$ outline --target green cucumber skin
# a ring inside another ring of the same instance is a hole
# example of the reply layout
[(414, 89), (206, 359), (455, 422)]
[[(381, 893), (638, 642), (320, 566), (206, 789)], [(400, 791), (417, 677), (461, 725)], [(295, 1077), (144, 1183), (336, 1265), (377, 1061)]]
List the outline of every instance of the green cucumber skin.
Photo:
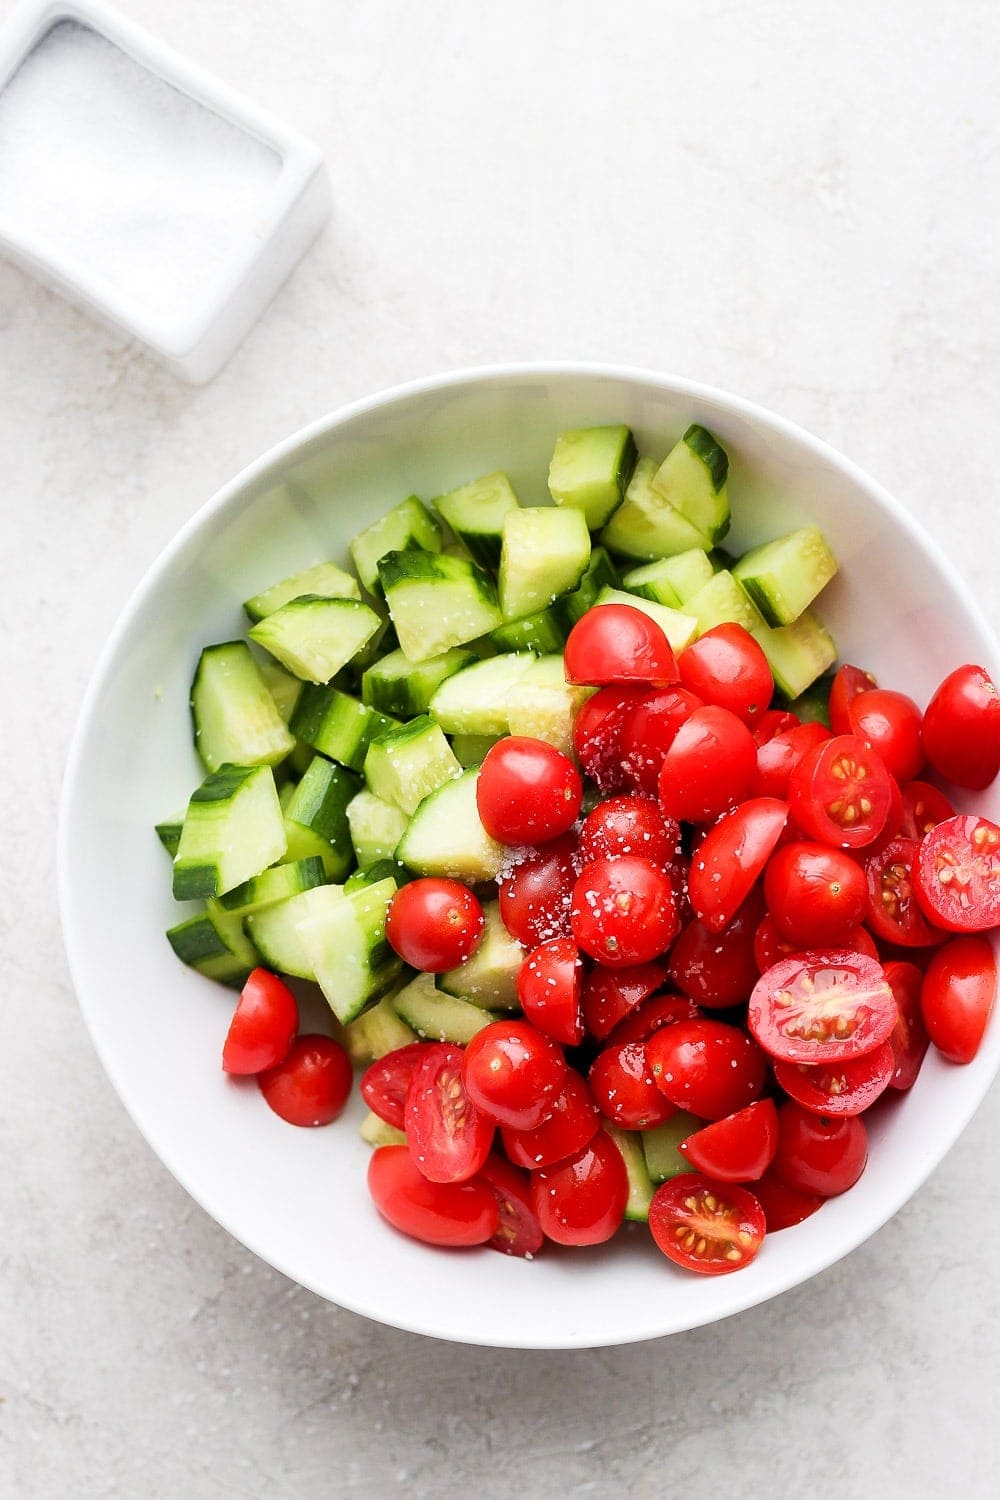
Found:
[(728, 455), (711, 432), (699, 424), (691, 424), (684, 434), (683, 441), (701, 460), (708, 468), (714, 490), (717, 494), (727, 482), (729, 467)]

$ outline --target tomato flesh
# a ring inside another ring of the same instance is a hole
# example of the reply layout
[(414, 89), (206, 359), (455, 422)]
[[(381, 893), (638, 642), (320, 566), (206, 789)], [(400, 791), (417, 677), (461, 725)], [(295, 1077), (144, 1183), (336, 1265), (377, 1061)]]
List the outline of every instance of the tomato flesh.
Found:
[(984, 931), (1000, 923), (1000, 827), (986, 819), (970, 815), (958, 815), (936, 826), (920, 843), (916, 861), (917, 897), (928, 917), (939, 927), (958, 932)]
[(778, 842), (787, 820), (788, 808), (784, 802), (768, 798), (753, 798), (719, 820), (704, 837), (693, 855), (689, 875), (689, 896), (695, 915), (713, 932), (719, 932), (729, 924), (750, 893)]
[(897, 1020), (889, 1039), (893, 1053), (894, 1065), (889, 1087), (902, 1091), (909, 1089), (915, 1082), (929, 1045), (929, 1041), (920, 1006), (920, 999), (923, 975), (916, 965), (903, 961), (892, 961), (885, 964), (886, 979), (892, 989), (897, 1005)]
[(768, 1235), (792, 1227), (804, 1221), (822, 1206), (824, 1199), (816, 1194), (799, 1192), (786, 1186), (775, 1174), (772, 1168), (767, 1171), (761, 1179), (753, 1182), (752, 1189), (764, 1212)]
[(928, 921), (921, 908), (915, 887), (914, 869), (919, 847), (917, 840), (897, 838), (866, 861), (865, 874), (867, 889), (867, 922), (879, 939), (905, 947), (931, 946), (943, 940), (943, 933)]
[(425, 1056), (426, 1043), (417, 1041), (394, 1050), (371, 1063), (362, 1076), (358, 1087), (369, 1109), (385, 1122), (400, 1130), (405, 1128), (405, 1100), (410, 1081), (414, 1070)]
[(695, 711), (703, 706), (701, 698), (678, 685), (650, 690), (636, 697), (624, 715), (619, 742), (623, 774), (626, 782), (637, 792), (656, 798), (663, 761), (679, 731)]
[(885, 825), (892, 803), (891, 777), (877, 753), (855, 736), (843, 734), (813, 747), (792, 770), (788, 786), (788, 798), (791, 815), (809, 837), (834, 847), (860, 848), (874, 841)]
[(577, 875), (573, 863), (577, 845), (575, 838), (568, 833), (538, 849), (526, 852), (523, 856), (513, 856), (505, 868), (499, 887), (499, 908), (501, 917), (509, 933), (525, 946), (532, 948), (546, 941), (569, 933), (572, 889)]
[(682, 683), (706, 702), (725, 708), (752, 725), (759, 720), (767, 708), (774, 691), (773, 677), (766, 657), (759, 644), (744, 627), (734, 623), (724, 623), (707, 631), (680, 655), (678, 666)]
[(602, 1130), (598, 1130), (589, 1143), (578, 1154), (550, 1167), (543, 1167), (532, 1173), (530, 1190), (532, 1205), (544, 1234), (557, 1243), (565, 1245), (589, 1245), (603, 1243), (612, 1237), (622, 1223), (628, 1196), (628, 1183), (623, 1159), (617, 1148)]
[(878, 688), (855, 695), (848, 708), (849, 732), (877, 753), (889, 772), (900, 782), (910, 781), (919, 775), (925, 760), (921, 736), (922, 715), (912, 698), (892, 690)]
[(668, 974), (673, 984), (701, 1006), (708, 1008), (725, 1008), (742, 1002), (747, 998), (759, 975), (755, 954), (755, 936), (763, 914), (763, 898), (752, 892), (726, 927), (717, 932), (711, 932), (706, 925), (696, 919), (687, 924), (672, 945), (669, 956)]
[(501, 1125), (501, 1136), (506, 1154), (515, 1165), (531, 1169), (559, 1162), (581, 1151), (594, 1136), (600, 1125), (600, 1114), (585, 1080), (571, 1068), (567, 1068), (560, 1091), (550, 1102), (548, 1113), (539, 1125), (530, 1130), (517, 1130)]
[(498, 1155), (491, 1155), (481, 1169), (476, 1180), (490, 1188), (495, 1196), (499, 1217), (496, 1233), (487, 1241), (488, 1247), (506, 1255), (530, 1259), (541, 1250), (545, 1237), (531, 1203), (529, 1178), (525, 1174)]
[(757, 1253), (765, 1235), (765, 1217), (759, 1202), (746, 1188), (719, 1182), (697, 1173), (683, 1173), (662, 1184), (654, 1194), (649, 1211), (649, 1224), (654, 1241), (665, 1256), (681, 1267), (707, 1275), (727, 1274), (749, 1264)]
[(629, 855), (640, 856), (664, 868), (677, 857), (680, 833), (676, 822), (665, 819), (656, 801), (649, 797), (637, 795), (622, 795), (605, 799), (586, 816), (579, 834), (579, 857), (583, 862)]
[(814, 951), (785, 958), (764, 973), (751, 993), (746, 1020), (751, 1034), (772, 1058), (793, 1063), (838, 1062), (870, 1052), (887, 1040), (897, 1019), (895, 1001), (880, 964), (865, 955), (842, 950)]
[(582, 1005), (586, 1032), (597, 1041), (604, 1040), (624, 1018), (664, 984), (667, 970), (660, 964), (649, 963), (641, 965), (623, 967), (611, 970), (597, 965), (584, 980), (582, 987)]
[(597, 1056), (591, 1066), (588, 1077), (592, 1094), (601, 1112), (613, 1123), (626, 1130), (645, 1130), (662, 1124), (677, 1111), (657, 1087), (647, 1062), (645, 1041), (636, 1040), (606, 1046)]
[(816, 1114), (831, 1117), (857, 1115), (869, 1107), (891, 1083), (896, 1066), (895, 1055), (890, 1040), (860, 1057), (840, 1061), (808, 1065), (774, 1061), (775, 1079), (781, 1089), (804, 1108)]
[(864, 669), (845, 663), (838, 670), (832, 683), (829, 701), (829, 713), (831, 729), (834, 735), (848, 735), (851, 731), (849, 712), (850, 704), (857, 695), (879, 687), (875, 677)]
[(674, 820), (701, 823), (712, 820), (745, 798), (753, 785), (757, 767), (757, 752), (750, 732), (742, 720), (724, 708), (705, 706), (694, 711), (676, 733), (663, 759), (658, 781), (658, 794), (663, 813)]
[(478, 1180), (455, 1183), (431, 1182), (418, 1168), (405, 1145), (376, 1148), (370, 1159), (367, 1178), (370, 1193), (380, 1214), (397, 1230), (426, 1244), (459, 1248), (487, 1243), (498, 1232), (499, 1212), (496, 1196), (490, 1186)]
[(494, 1122), (476, 1108), (463, 1083), (463, 1049), (449, 1044), (427, 1044), (410, 1078), (404, 1108), (404, 1118), (408, 1147), (419, 1170), (428, 1179), (437, 1183), (453, 1183), (465, 1181), (477, 1174), (489, 1154), (494, 1134)]
[(864, 872), (846, 852), (815, 843), (798, 841), (781, 846), (770, 859), (765, 875), (764, 893), (771, 916), (784, 936), (799, 948), (839, 945), (847, 933), (862, 922), (866, 909), (866, 888)]
[(689, 1136), (679, 1144), (678, 1150), (700, 1172), (719, 1181), (739, 1183), (753, 1181), (763, 1176), (773, 1160), (777, 1149), (778, 1135), (777, 1111), (772, 1099), (762, 1099), (731, 1115), (708, 1125)]

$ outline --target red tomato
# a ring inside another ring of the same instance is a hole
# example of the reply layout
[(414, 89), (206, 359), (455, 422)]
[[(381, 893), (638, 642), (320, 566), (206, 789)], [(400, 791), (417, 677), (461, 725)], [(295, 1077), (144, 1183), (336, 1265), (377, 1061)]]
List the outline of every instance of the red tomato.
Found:
[(724, 623), (704, 633), (682, 653), (678, 663), (681, 682), (705, 702), (723, 707), (747, 722), (757, 723), (768, 706), (774, 691), (773, 677), (766, 656), (757, 641), (740, 624)]
[(429, 1180), (440, 1183), (453, 1183), (468, 1180), (480, 1170), (490, 1151), (494, 1133), (494, 1122), (476, 1108), (463, 1083), (463, 1049), (449, 1044), (427, 1044), (411, 1075), (404, 1107), (404, 1117), (408, 1146), (419, 1169)]
[(632, 854), (641, 856), (664, 867), (676, 858), (679, 845), (680, 831), (675, 821), (665, 819), (657, 802), (651, 798), (637, 795), (612, 796), (598, 804), (584, 820), (579, 837), (579, 855), (583, 862)]
[(892, 841), (880, 852), (869, 857), (865, 865), (865, 878), (867, 886), (867, 920), (878, 939), (904, 947), (931, 946), (943, 940), (943, 934), (928, 922), (920, 906), (915, 889), (914, 866), (919, 846), (914, 839), (899, 838)]
[(919, 841), (938, 824), (954, 816), (956, 811), (946, 796), (936, 786), (917, 780), (909, 783), (901, 789), (903, 812), (899, 836)]
[(770, 738), (757, 749), (757, 768), (752, 790), (754, 796), (786, 798), (791, 772), (808, 752), (831, 737), (824, 725), (814, 722), (802, 724), (797, 723), (793, 727)]
[(671, 885), (664, 872), (649, 860), (636, 856), (622, 856), (615, 859), (594, 860), (585, 867), (574, 886), (572, 902), (572, 930), (577, 943), (589, 956), (609, 967), (645, 963), (664, 952), (677, 932), (678, 923)]
[(401, 886), (390, 902), (386, 923), (386, 935), (393, 948), (411, 967), (433, 973), (445, 972), (463, 963), (478, 946), (484, 927), (484, 914), (479, 900), (467, 886), (456, 880), (435, 878), (420, 878)]
[(577, 1046), (584, 1038), (584, 1025), (581, 998), (582, 994), (583, 966), (577, 946), (570, 938), (556, 938), (536, 948), (522, 963), (517, 979), (518, 1000), (525, 1017), (547, 1036), (566, 1046)]
[(858, 848), (873, 842), (885, 826), (892, 802), (891, 777), (878, 755), (857, 738), (848, 735), (829, 739), (808, 752), (793, 770), (789, 779), (788, 797), (791, 814), (808, 836), (835, 847)]
[(895, 1064), (889, 1086), (898, 1090), (908, 1090), (916, 1080), (929, 1044), (920, 1006), (920, 995), (924, 976), (916, 965), (903, 961), (893, 961), (885, 964), (886, 979), (892, 989), (897, 1005), (897, 1021), (889, 1039)]
[(342, 1112), (349, 1096), (353, 1080), (353, 1071), (350, 1059), (344, 1047), (330, 1037), (317, 1034), (303, 1034), (296, 1039), (283, 1061), (258, 1076), (258, 1085), (265, 1100), (272, 1110), (290, 1124), (306, 1127), (325, 1125), (336, 1119)]
[(531, 1130), (516, 1130), (501, 1126), (501, 1136), (507, 1156), (518, 1166), (532, 1169), (564, 1160), (582, 1150), (594, 1136), (600, 1125), (600, 1114), (584, 1079), (572, 1069), (567, 1068), (560, 1091), (550, 1102), (550, 1111), (540, 1125)]
[(750, 997), (747, 1016), (749, 1031), (772, 1058), (797, 1063), (837, 1062), (869, 1053), (888, 1039), (896, 1020), (895, 1002), (880, 965), (865, 955), (841, 950), (805, 952), (780, 961), (762, 975)]
[(915, 867), (917, 897), (925, 912), (936, 925), (951, 931), (965, 932), (986, 930), (1000, 924), (1000, 826), (973, 815), (958, 815), (938, 825), (920, 843)]
[(721, 819), (708, 832), (693, 855), (689, 875), (689, 896), (696, 916), (714, 933), (728, 925), (749, 895), (772, 853), (783, 830), (788, 813), (787, 804), (774, 799), (759, 798), (748, 800)]
[(772, 1099), (761, 1099), (731, 1115), (706, 1126), (686, 1138), (678, 1147), (679, 1152), (688, 1159), (696, 1170), (719, 1181), (730, 1182), (746, 1182), (758, 1179), (767, 1171), (777, 1150), (778, 1128), (776, 1107)]
[(772, 708), (765, 711), (753, 728), (753, 736), (755, 745), (758, 749), (778, 735), (788, 732), (802, 723), (796, 714), (789, 710)]
[(854, 1059), (810, 1065), (775, 1061), (774, 1072), (777, 1083), (787, 1094), (804, 1108), (816, 1114), (831, 1117), (858, 1115), (870, 1106), (890, 1084), (895, 1068), (895, 1059), (891, 1042), (885, 1042), (873, 1051)]
[(621, 742), (621, 734), (630, 708), (646, 695), (643, 688), (610, 686), (600, 690), (583, 704), (576, 715), (573, 732), (574, 751), (585, 772), (606, 794), (629, 785)]
[(662, 629), (643, 611), (632, 606), (613, 603), (590, 608), (573, 627), (564, 648), (564, 667), (567, 681), (574, 684), (602, 685), (635, 683), (666, 684), (677, 681), (678, 671), (673, 651)]
[(715, 1121), (743, 1109), (763, 1094), (766, 1077), (766, 1060), (759, 1048), (741, 1028), (709, 1018), (679, 1022), (659, 1028), (645, 1045), (648, 1064), (658, 1087), (673, 1105), (706, 1120)]
[(826, 1198), (836, 1196), (848, 1190), (860, 1177), (867, 1162), (867, 1133), (859, 1116), (846, 1116), (836, 1119), (815, 1114), (790, 1099), (778, 1111), (779, 1139), (773, 1172), (783, 1184), (798, 1193)]
[(675, 1022), (700, 1019), (700, 1011), (693, 1001), (684, 996), (674, 995), (654, 995), (632, 1010), (614, 1029), (608, 1038), (609, 1044), (616, 1045), (631, 1041), (647, 1040), (662, 1027), (671, 1025)]
[(393, 1051), (372, 1062), (361, 1077), (359, 1089), (369, 1109), (387, 1123), (398, 1129), (405, 1129), (405, 1099), (413, 1071), (424, 1055), (427, 1043), (416, 1041)]
[(679, 685), (646, 691), (634, 701), (625, 714), (619, 741), (626, 782), (636, 791), (655, 797), (664, 758), (679, 730), (695, 711), (703, 706), (700, 698)]
[(554, 746), (540, 740), (523, 736), (507, 736), (492, 746), (484, 758), (477, 781), (477, 805), (483, 826), (491, 837), (507, 845), (540, 845), (568, 831), (579, 816), (582, 797), (582, 779), (573, 761)]
[(604, 1040), (625, 1017), (665, 983), (666, 971), (662, 965), (651, 963), (612, 969), (597, 967), (584, 978), (582, 988), (582, 1004), (586, 1032), (597, 1040)]
[(800, 949), (812, 946), (840, 945), (849, 932), (863, 920), (866, 908), (866, 887), (864, 873), (849, 854), (820, 844), (799, 842), (785, 845), (774, 853), (765, 872), (764, 893), (772, 917), (783, 935)]
[(834, 735), (841, 736), (851, 734), (849, 714), (850, 703), (861, 693), (875, 689), (879, 686), (874, 676), (863, 669), (844, 663), (835, 675), (831, 688), (829, 703), (830, 726)]
[(764, 1211), (768, 1235), (802, 1222), (822, 1206), (824, 1199), (818, 1195), (799, 1193), (785, 1186), (775, 1175), (773, 1169), (753, 1184), (753, 1190)]
[(465, 1050), (463, 1073), (465, 1090), (474, 1106), (490, 1119), (519, 1130), (535, 1128), (544, 1119), (561, 1087), (566, 1069), (562, 1051), (551, 1039), (526, 1021), (513, 1018), (492, 1022), (472, 1037)]
[(952, 939), (934, 955), (923, 979), (920, 1001), (923, 1018), (931, 1041), (948, 1060), (962, 1065), (971, 1062), (978, 1052), (995, 1000), (997, 977), (996, 963), (991, 943), (983, 936), (969, 936)]
[(712, 820), (748, 795), (756, 773), (756, 750), (750, 732), (741, 720), (724, 708), (706, 706), (695, 711), (678, 730), (663, 760), (658, 783), (660, 805), (666, 816), (677, 820), (698, 823)]
[(718, 1275), (737, 1270), (750, 1263), (757, 1254), (765, 1234), (765, 1218), (760, 1204), (749, 1190), (732, 1184), (724, 1184), (696, 1173), (683, 1173), (660, 1185), (653, 1197), (649, 1211), (649, 1225), (655, 1243), (665, 1256), (683, 1268), (707, 1275)]
[(225, 1072), (235, 1075), (252, 1075), (274, 1066), (287, 1056), (298, 1027), (298, 1006), (294, 995), (285, 983), (265, 968), (255, 968), (248, 977), (241, 992), (223, 1047), (222, 1066)]
[(628, 1130), (644, 1130), (663, 1123), (677, 1111), (656, 1086), (647, 1063), (644, 1041), (632, 1041), (606, 1047), (597, 1055), (589, 1070), (589, 1081), (592, 1093), (601, 1112), (616, 1125)]
[(545, 1239), (531, 1203), (529, 1178), (498, 1155), (490, 1155), (475, 1181), (483, 1183), (491, 1189), (495, 1197), (499, 1213), (499, 1224), (496, 1232), (488, 1242), (488, 1247), (505, 1254), (530, 1259), (541, 1250)]
[[(783, 938), (772, 918), (767, 915), (758, 927), (754, 939), (755, 961), (761, 974), (782, 959), (789, 957), (798, 951), (796, 945)], [(841, 945), (843, 950), (867, 956), (877, 961), (880, 955), (873, 939), (864, 927), (855, 927), (845, 934)]]
[(439, 1183), (428, 1180), (418, 1169), (405, 1145), (379, 1147), (371, 1156), (368, 1169), (368, 1188), (379, 1213), (400, 1232), (428, 1244), (456, 1247), (484, 1244), (497, 1234), (499, 1219), (497, 1200), (493, 1189), (478, 1179), (460, 1183)]
[(543, 847), (508, 862), (499, 885), (499, 907), (501, 918), (512, 936), (529, 948), (569, 932), (572, 893), (576, 875), (573, 864), (577, 841), (568, 834)]
[(754, 947), (755, 934), (763, 912), (763, 901), (758, 892), (752, 892), (726, 927), (714, 933), (696, 919), (686, 925), (673, 944), (669, 954), (668, 974), (675, 986), (705, 1008), (725, 1008), (745, 1001), (759, 976)]
[(603, 1243), (612, 1237), (622, 1223), (629, 1190), (624, 1162), (617, 1148), (603, 1131), (599, 1129), (584, 1149), (569, 1159), (532, 1172), (530, 1189), (532, 1204), (544, 1234), (557, 1243), (567, 1245), (589, 1245)]
[(932, 766), (942, 777), (956, 785), (975, 790), (983, 789), (993, 781), (1000, 770), (1000, 701), (991, 678), (982, 667), (967, 664), (948, 675), (937, 689), (925, 712), (923, 726), (923, 748)]
[(877, 753), (889, 772), (900, 782), (910, 781), (918, 775), (924, 764), (924, 754), (921, 737), (922, 716), (916, 702), (900, 692), (878, 688), (856, 695), (848, 706), (849, 732)]

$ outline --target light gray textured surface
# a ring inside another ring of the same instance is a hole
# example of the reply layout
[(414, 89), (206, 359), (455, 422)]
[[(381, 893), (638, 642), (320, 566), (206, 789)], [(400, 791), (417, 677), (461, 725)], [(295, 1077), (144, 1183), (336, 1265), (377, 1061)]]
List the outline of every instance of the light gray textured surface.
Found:
[(21, 1500), (201, 1500), (444, 1492), (664, 1496), (726, 1493), (984, 1497), (996, 1492), (1000, 1287), (995, 1272), (1000, 1096), (994, 1094), (934, 1179), (876, 1239), (817, 1281), (730, 1323), (624, 1351), (528, 1356), (445, 1346), (377, 1327), (316, 1300), (253, 1259), (190, 1203), (133, 1130), (103, 1077), (78, 1017), (62, 958), (53, 884), (54, 809), (72, 717), (101, 643), (133, 584), (170, 535), (221, 482), (273, 441), (338, 402), (434, 369), (512, 358), (595, 357), (663, 368), (737, 390), (790, 416), (845, 450), (910, 505), (997, 616), (992, 438), (998, 391), (998, 124), (994, 83), (1000, 16), (986, 0), (865, 3), (544, 4), (319, 0), (127, 0), (125, 11), (323, 144), (333, 179), (336, 219), (231, 364), (208, 389), (189, 390), (0, 263), (0, 428), (6, 767), (0, 917), (5, 976), (0, 1195), (0, 1496)]

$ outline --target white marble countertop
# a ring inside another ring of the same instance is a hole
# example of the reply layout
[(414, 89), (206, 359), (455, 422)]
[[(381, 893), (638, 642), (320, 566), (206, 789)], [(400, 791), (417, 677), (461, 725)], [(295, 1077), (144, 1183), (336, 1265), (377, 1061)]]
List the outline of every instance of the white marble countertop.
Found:
[(844, 1263), (766, 1307), (718, 1326), (623, 1351), (534, 1355), (450, 1347), (382, 1328), (316, 1300), (249, 1255), (190, 1202), (135, 1132), (104, 1077), (80, 1022), (62, 956), (53, 879), (54, 810), (74, 712), (101, 643), (132, 586), (172, 533), (220, 483), (272, 442), (339, 402), (427, 371), (506, 359), (591, 356), (668, 369), (739, 391), (785, 413), (850, 453), (917, 514), (997, 618), (999, 525), (991, 492), (1000, 320), (996, 75), (1000, 14), (985, 0), (946, 0), (649, 4), (355, 0), (124, 0), (125, 11), (322, 144), (334, 184), (335, 220), (228, 367), (208, 388), (190, 390), (7, 265), (0, 264), (0, 413), (5, 731), (0, 917), (5, 979), (0, 1102), (0, 1494), (13, 1500), (199, 1500), (405, 1494), (788, 1495), (813, 1486), (827, 1496), (992, 1496), (1000, 1450), (998, 1421), (1000, 1094), (996, 1091), (933, 1179), (885, 1229)]

